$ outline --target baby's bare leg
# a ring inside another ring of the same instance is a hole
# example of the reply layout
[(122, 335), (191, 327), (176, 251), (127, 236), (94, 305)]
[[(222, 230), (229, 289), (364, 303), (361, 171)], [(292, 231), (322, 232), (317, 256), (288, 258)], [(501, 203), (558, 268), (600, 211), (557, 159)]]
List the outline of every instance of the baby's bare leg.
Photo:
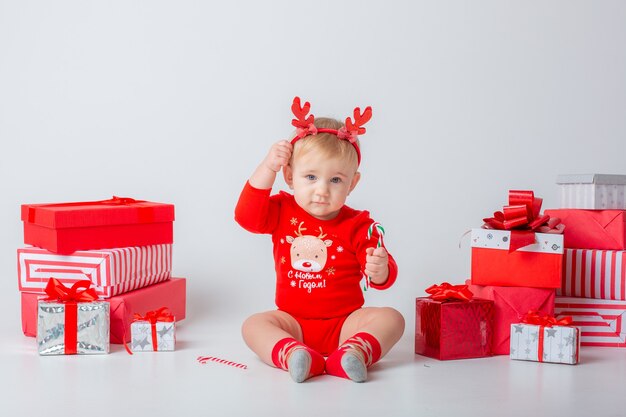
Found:
[(387, 307), (366, 307), (355, 311), (349, 315), (342, 327), (340, 335), (340, 344), (357, 333), (361, 332), (365, 332), (370, 334), (376, 338), (380, 344), (381, 350), (381, 357), (385, 356), (388, 352), (400, 339), (404, 331), (405, 323), (403, 316), (395, 309)]
[(296, 382), (303, 382), (308, 379), (323, 373), (325, 365), (324, 357), (320, 354), (302, 343), (303, 337), (301, 328), (297, 321), (290, 315), (281, 311), (267, 311), (269, 312), (255, 314), (245, 321), (242, 328), (243, 337), (247, 344), (260, 358), (265, 363), (288, 371), (292, 379)]
[(286, 338), (293, 338), (300, 342), (303, 341), (302, 333), (299, 323), (290, 315), (282, 311), (275, 310), (255, 314), (246, 319), (242, 326), (242, 333), (244, 340), (251, 350), (255, 352), (263, 362), (271, 366), (276, 366), (272, 360), (272, 351), (277, 342)]
[(402, 336), (404, 329), (404, 320), (401, 314), (392, 308), (376, 308), (372, 307), (360, 309), (350, 314), (344, 323), (340, 335), (340, 347), (326, 359), (326, 370), (328, 374), (351, 379), (356, 382), (364, 382), (367, 378), (367, 368), (385, 355)]

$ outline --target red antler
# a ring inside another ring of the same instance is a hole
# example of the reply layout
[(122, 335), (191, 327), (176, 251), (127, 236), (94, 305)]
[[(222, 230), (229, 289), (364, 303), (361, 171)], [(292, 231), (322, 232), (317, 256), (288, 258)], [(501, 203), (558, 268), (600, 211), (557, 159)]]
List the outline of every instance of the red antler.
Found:
[(314, 123), (314, 117), (312, 114), (307, 117), (307, 115), (310, 109), (310, 103), (305, 101), (304, 106), (301, 106), (300, 98), (296, 96), (293, 101), (291, 109), (293, 113), (296, 117), (296, 119), (292, 119), (292, 125), (298, 128), (307, 128)]
[(365, 134), (366, 130), (363, 126), (366, 123), (371, 119), (372, 114), (372, 110), (370, 106), (368, 106), (363, 113), (360, 113), (360, 108), (358, 107), (354, 109), (354, 124), (350, 117), (346, 118), (345, 126), (347, 131), (359, 135)]

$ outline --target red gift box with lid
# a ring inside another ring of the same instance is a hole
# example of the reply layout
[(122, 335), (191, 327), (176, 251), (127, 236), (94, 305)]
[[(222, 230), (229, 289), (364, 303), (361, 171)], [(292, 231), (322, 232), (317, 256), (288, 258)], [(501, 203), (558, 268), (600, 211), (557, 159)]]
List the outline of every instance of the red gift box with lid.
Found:
[[(431, 289), (439, 291), (430, 297), (420, 297), (416, 299), (415, 348), (415, 353), (441, 360), (464, 359), (492, 356), (492, 332), (494, 309), (494, 303), (490, 300), (472, 298), (471, 292), (467, 292), (467, 286), (452, 286), (445, 283), (440, 286), (433, 286), (425, 291), (432, 294)], [(467, 295), (464, 300), (437, 296), (451, 289), (456, 293), (458, 288), (462, 288)], [(440, 291), (442, 286), (448, 288)]]
[(472, 229), (471, 242), (471, 283), (477, 285), (514, 286), (550, 288), (559, 288), (561, 284), (563, 249), (563, 226), (558, 218), (541, 213), (542, 199), (534, 196), (534, 192), (525, 190), (509, 190), (509, 204), (503, 207), (502, 211), (495, 212), (493, 217), (483, 219), (484, 223), (481, 229)]
[(509, 250), (511, 232), (507, 231), (484, 229), (472, 229), (471, 268), (471, 283), (477, 285), (516, 286), (544, 288), (560, 288), (563, 265), (563, 235), (536, 233), (537, 242), (515, 251)]
[(78, 250), (86, 250), (173, 243), (174, 205), (116, 197), (108, 200), (50, 204), (24, 204), (21, 208), (21, 218), (24, 223), (24, 243), (43, 248), (55, 253), (69, 254)]

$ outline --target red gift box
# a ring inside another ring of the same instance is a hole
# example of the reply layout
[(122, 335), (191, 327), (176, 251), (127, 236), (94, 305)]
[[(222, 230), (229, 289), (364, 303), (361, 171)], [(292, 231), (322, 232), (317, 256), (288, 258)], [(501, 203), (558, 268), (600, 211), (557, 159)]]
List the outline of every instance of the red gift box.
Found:
[[(186, 278), (173, 278), (169, 280), (107, 299), (110, 304), (110, 342), (120, 344), (124, 342), (124, 335), (128, 343), (131, 339), (130, 325), (134, 314), (152, 310), (156, 310), (163, 306), (167, 306), (178, 322), (185, 318), (186, 308)], [(22, 328), (25, 335), (31, 337), (35, 337), (37, 332), (37, 304), (42, 295), (39, 294), (21, 292)]]
[(565, 248), (584, 249), (621, 250), (626, 250), (626, 211), (622, 210), (595, 210), (573, 209), (557, 209), (553, 210), (546, 210), (546, 214), (553, 216), (558, 216), (566, 227), (564, 231), (564, 244)]
[(511, 231), (488, 229), (472, 229), (471, 240), (471, 282), (475, 285), (514, 286), (541, 288), (559, 288), (561, 284), (563, 251), (563, 238), (562, 234), (540, 233), (535, 234), (536, 243), (521, 248), (510, 252)]
[(556, 297), (555, 310), (556, 317), (571, 316), (573, 320), (571, 324), (581, 329), (581, 346), (615, 347), (626, 348), (626, 329), (624, 326), (624, 319), (626, 315), (626, 302), (622, 301), (606, 300), (572, 297)]
[(475, 296), (494, 301), (494, 319), (493, 354), (504, 354), (508, 355), (510, 351), (510, 329), (512, 323), (519, 323), (524, 316), (531, 310), (536, 310), (548, 315), (554, 315), (555, 289), (536, 288), (484, 286), (470, 285), (469, 288)]
[(599, 250), (585, 249), (565, 249), (563, 280), (561, 288), (557, 291), (557, 295), (564, 296), (617, 300), (626, 300), (626, 251)]
[(109, 200), (86, 202), (49, 204), (26, 204), (21, 206), (21, 218), (24, 223), (24, 243), (43, 248), (56, 253), (67, 254), (80, 250), (142, 246), (173, 243), (174, 205), (115, 197)]
[(415, 353), (441, 360), (462, 359), (492, 356), (493, 301), (474, 298), (469, 301), (439, 301), (426, 297), (416, 298)]

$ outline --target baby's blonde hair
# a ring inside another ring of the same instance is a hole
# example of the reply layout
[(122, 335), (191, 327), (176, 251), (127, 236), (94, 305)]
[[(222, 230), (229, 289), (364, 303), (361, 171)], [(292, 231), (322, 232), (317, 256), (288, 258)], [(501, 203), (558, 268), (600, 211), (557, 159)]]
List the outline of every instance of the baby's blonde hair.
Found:
[[(356, 170), (358, 167), (358, 157), (353, 145), (347, 140), (340, 139), (335, 135), (331, 133), (317, 133), (319, 134), (307, 136), (299, 140), (295, 143), (290, 164), (299, 156), (303, 155), (313, 150), (318, 151), (324, 158), (338, 158), (343, 160), (348, 164), (353, 164)], [(321, 118), (315, 118), (314, 125), (318, 128), (340, 129), (344, 127), (344, 123), (332, 118), (319, 117)], [(355, 145), (360, 146), (358, 139)]]

